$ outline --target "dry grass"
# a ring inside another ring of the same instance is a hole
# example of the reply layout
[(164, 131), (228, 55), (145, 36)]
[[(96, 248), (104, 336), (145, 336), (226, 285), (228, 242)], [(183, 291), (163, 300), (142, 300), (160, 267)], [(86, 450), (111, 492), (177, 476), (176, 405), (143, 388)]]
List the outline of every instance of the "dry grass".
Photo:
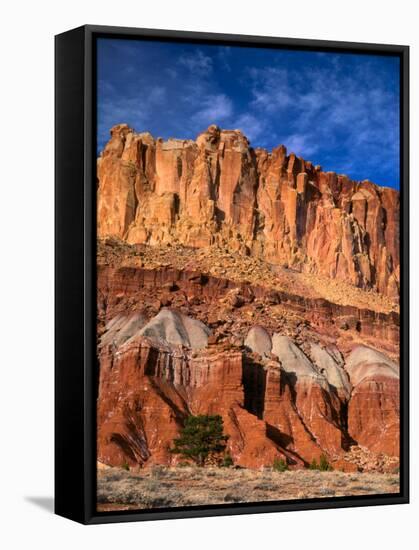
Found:
[(278, 472), (268, 470), (258, 471), (243, 469), (176, 467), (178, 468), (155, 467), (136, 473), (114, 468), (98, 471), (97, 507), (99, 511), (154, 508), (247, 502), (300, 499), (395, 493), (399, 491), (399, 474), (358, 473), (326, 472), (305, 470)]

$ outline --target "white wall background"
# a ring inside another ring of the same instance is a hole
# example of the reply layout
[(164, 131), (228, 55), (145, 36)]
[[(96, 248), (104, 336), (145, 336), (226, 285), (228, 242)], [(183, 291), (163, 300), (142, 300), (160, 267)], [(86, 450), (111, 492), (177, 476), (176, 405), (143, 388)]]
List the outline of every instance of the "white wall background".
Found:
[[(2, 4), (0, 104), (1, 168), (0, 172), (1, 276), (0, 439), (2, 468), (0, 478), (0, 544), (7, 549), (35, 547), (67, 549), (97, 547), (103, 550), (128, 547), (184, 549), (195, 548), (205, 549), (281, 547), (320, 549), (393, 549), (399, 546), (414, 548), (413, 538), (418, 532), (418, 406), (419, 394), (417, 366), (418, 349), (415, 324), (418, 320), (418, 290), (414, 287), (419, 275), (415, 242), (419, 238), (418, 135), (418, 58), (419, 38), (414, 0), (353, 0), (346, 2), (331, 0), (297, 0), (287, 3), (276, 0), (231, 1), (223, 0), (160, 0), (156, 2), (91, 0), (79, 1), (13, 0)], [(184, 520), (85, 527), (50, 514), (53, 485), (53, 103), (53, 35), (85, 23), (293, 37), (409, 44), (411, 48), (411, 101), (412, 319), (412, 505)]]

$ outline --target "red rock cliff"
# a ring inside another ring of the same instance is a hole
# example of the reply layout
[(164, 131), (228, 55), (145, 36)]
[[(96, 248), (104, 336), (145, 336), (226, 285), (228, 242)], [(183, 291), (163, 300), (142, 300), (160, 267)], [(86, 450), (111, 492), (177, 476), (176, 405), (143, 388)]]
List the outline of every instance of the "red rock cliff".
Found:
[(262, 149), (252, 149), (246, 137), (238, 130), (230, 131), (211, 126), (195, 140), (156, 140), (148, 133), (136, 133), (125, 124), (112, 127), (111, 138), (98, 161), (98, 237), (116, 236), (130, 243), (145, 243), (153, 245), (174, 242), (193, 247), (219, 245), (264, 259), (270, 263), (286, 265), (295, 269), (345, 281), (362, 288), (372, 288), (397, 300), (399, 291), (399, 193), (393, 189), (380, 187), (368, 181), (356, 182), (343, 175), (326, 172), (279, 146), (270, 153)]

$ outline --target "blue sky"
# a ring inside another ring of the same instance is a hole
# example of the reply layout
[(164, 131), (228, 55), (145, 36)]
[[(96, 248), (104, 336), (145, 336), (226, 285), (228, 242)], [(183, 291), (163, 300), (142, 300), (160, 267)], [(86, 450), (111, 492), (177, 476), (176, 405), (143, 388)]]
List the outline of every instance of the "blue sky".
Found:
[(269, 150), (280, 144), (285, 144), (288, 150), (329, 170), (346, 174), (356, 180), (369, 179), (379, 184), (399, 188), (399, 58), (393, 57), (251, 48), (213, 45), (114, 39), (98, 39), (97, 56), (98, 100), (98, 150), (102, 150), (109, 137), (109, 130), (114, 124), (127, 123), (137, 131), (149, 131), (155, 137), (194, 138), (213, 122), (223, 128), (242, 130), (250, 140), (253, 147), (264, 147)]

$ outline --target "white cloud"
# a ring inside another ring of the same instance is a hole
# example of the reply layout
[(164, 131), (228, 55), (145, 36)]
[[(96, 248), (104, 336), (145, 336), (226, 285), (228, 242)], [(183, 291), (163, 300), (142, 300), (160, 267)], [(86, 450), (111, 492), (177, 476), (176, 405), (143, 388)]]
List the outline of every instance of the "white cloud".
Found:
[(200, 50), (197, 50), (190, 54), (184, 54), (179, 58), (178, 63), (188, 69), (193, 73), (199, 75), (205, 75), (211, 73), (213, 66), (213, 62), (211, 57), (207, 56)]
[(266, 126), (264, 122), (261, 118), (258, 118), (251, 114), (245, 113), (239, 116), (235, 119), (233, 119), (233, 125), (234, 129), (238, 129), (242, 131), (249, 139), (251, 141), (257, 140), (259, 137), (263, 136)]
[(161, 86), (154, 86), (152, 87), (151, 87), (148, 93), (148, 98), (146, 99), (146, 103), (156, 105), (161, 104), (165, 101), (167, 96), (166, 89), (165, 87)]
[(202, 97), (199, 103), (200, 108), (194, 113), (193, 117), (195, 121), (206, 126), (213, 123), (221, 125), (233, 114), (233, 105), (231, 99), (224, 94), (216, 94), (214, 95), (210, 94)]
[(128, 96), (119, 96), (113, 89), (104, 84), (101, 84), (102, 88), (107, 94), (99, 100), (98, 109), (100, 124), (98, 130), (98, 138), (100, 142), (106, 142), (109, 138), (109, 131), (113, 125), (121, 123), (127, 123), (132, 126), (138, 131), (144, 131), (148, 130), (149, 122), (156, 109), (166, 101), (167, 95), (166, 87), (158, 85), (145, 88), (141, 97), (138, 93)]
[[(328, 143), (330, 150), (336, 149), (331, 161), (340, 163), (341, 167), (331, 166), (333, 168), (350, 171), (353, 166), (352, 156), (359, 154), (362, 147), (362, 156), (367, 158), (364, 164), (366, 172), (376, 168), (378, 160), (383, 158), (382, 151), (386, 149), (389, 160), (389, 166), (397, 164), (398, 146), (398, 116), (393, 99), (393, 90), (387, 90), (373, 68), (363, 64), (361, 69), (355, 67), (353, 73), (342, 73), (340, 57), (323, 58), (330, 62), (323, 67), (309, 68), (302, 74), (299, 67), (294, 68), (270, 67), (249, 69), (253, 98), (251, 108), (260, 114), (262, 120), (269, 120), (265, 132), (275, 131), (289, 150), (306, 157), (319, 151), (321, 143), (324, 157), (324, 145)], [(336, 162), (336, 150), (341, 160)]]
[(249, 73), (252, 81), (252, 92), (253, 98), (252, 105), (257, 108), (260, 108), (267, 112), (271, 113), (275, 111), (284, 109), (292, 104), (292, 97), (293, 91), (290, 86), (288, 71), (281, 68), (273, 68), (258, 69), (254, 68), (250, 69)]
[(308, 157), (318, 151), (318, 145), (313, 141), (312, 136), (305, 135), (299, 134), (292, 134), (284, 137), (284, 144), (287, 148), (288, 153), (294, 152), (297, 156), (301, 156), (307, 160), (311, 160)]
[[(102, 80), (98, 83), (103, 95), (98, 105), (101, 143), (113, 124), (126, 121), (140, 131), (146, 129), (164, 135), (192, 137), (213, 123), (227, 129), (241, 129), (254, 146), (263, 146), (267, 148), (282, 143), (291, 151), (329, 169), (361, 175), (394, 173), (394, 167), (398, 165), (398, 144), (397, 81), (388, 80), (388, 71), (372, 60), (352, 63), (341, 55), (317, 54), (313, 64), (293, 62), (286, 55), (277, 57), (277, 65), (268, 63), (269, 59), (254, 67), (243, 68), (233, 64), (235, 48), (213, 48), (209, 50), (199, 47), (189, 49), (182, 45), (175, 61), (160, 66), (138, 53), (124, 61), (126, 83), (118, 77), (114, 81)], [(122, 56), (125, 46), (116, 44)], [(145, 80), (141, 77), (148, 72), (152, 76)], [(138, 60), (145, 64), (145, 68), (138, 66)], [(236, 85), (230, 87), (234, 76)]]

